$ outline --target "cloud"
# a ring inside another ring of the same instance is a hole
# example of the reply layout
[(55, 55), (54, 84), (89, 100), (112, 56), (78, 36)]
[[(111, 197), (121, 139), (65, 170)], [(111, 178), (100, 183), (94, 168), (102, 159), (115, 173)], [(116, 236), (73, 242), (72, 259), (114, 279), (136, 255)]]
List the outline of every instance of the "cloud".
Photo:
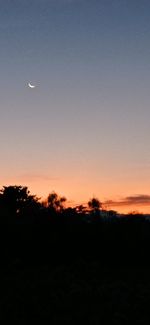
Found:
[(120, 200), (106, 200), (104, 203), (104, 205), (111, 206), (111, 207), (116, 206), (122, 206), (139, 205), (150, 206), (150, 195), (143, 194), (139, 194), (139, 195), (128, 196)]

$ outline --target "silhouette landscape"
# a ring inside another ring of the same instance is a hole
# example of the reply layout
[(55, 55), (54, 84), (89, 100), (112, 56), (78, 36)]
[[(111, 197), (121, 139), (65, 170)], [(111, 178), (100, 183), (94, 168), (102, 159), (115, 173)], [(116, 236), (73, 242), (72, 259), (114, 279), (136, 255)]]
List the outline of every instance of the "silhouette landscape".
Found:
[(102, 321), (112, 319), (113, 324), (121, 323), (126, 324), (130, 316), (138, 325), (140, 321), (145, 322), (149, 314), (147, 307), (149, 295), (149, 277), (150, 261), (149, 257), (150, 243), (150, 221), (147, 215), (135, 213), (122, 215), (113, 210), (103, 210), (101, 201), (94, 197), (90, 199), (86, 206), (66, 207), (66, 198), (60, 196), (55, 192), (51, 192), (43, 203), (36, 195), (32, 195), (26, 186), (11, 186), (3, 186), (0, 192), (1, 268), (2, 289), (1, 298), (1, 317), (4, 319), (28, 323), (29, 317), (32, 322), (37, 320), (55, 323), (63, 322), (76, 324), (80, 319), (84, 319), (87, 324), (98, 324)]
[(150, 0), (0, 0), (0, 192), (0, 324), (11, 323), (25, 325), (37, 323), (54, 325), (58, 324), (73, 325), (129, 324), (149, 324), (150, 320), (150, 154), (149, 146), (150, 132), (150, 72)]

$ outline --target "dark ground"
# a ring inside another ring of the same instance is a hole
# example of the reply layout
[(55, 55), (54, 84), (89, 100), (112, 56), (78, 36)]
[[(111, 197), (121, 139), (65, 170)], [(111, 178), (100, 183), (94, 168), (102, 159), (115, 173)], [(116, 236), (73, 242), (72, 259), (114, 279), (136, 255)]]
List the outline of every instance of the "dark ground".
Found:
[(133, 324), (145, 324), (149, 323), (150, 313), (150, 276), (149, 255), (149, 249), (145, 247), (142, 242), (141, 250), (139, 245), (128, 242), (108, 239), (101, 235), (101, 238), (94, 230), (94, 233), (78, 232), (74, 231), (69, 233), (45, 230), (28, 230), (24, 228), (19, 230), (9, 229), (1, 231), (1, 252), (0, 303), (0, 317), (1, 324), (6, 322), (10, 323), (29, 324), (38, 321), (43, 324), (47, 323), (50, 324), (77, 324), (82, 323), (94, 325), (102, 324), (108, 320), (112, 324), (128, 324), (130, 320)]

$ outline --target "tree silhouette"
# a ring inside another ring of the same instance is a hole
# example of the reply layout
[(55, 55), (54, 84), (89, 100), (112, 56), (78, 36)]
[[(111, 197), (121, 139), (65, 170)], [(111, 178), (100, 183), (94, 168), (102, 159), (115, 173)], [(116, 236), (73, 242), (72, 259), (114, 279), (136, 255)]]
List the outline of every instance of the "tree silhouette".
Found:
[(100, 201), (96, 198), (93, 198), (89, 200), (88, 205), (88, 206), (92, 212), (96, 212), (100, 210), (102, 207), (102, 205)]
[(98, 223), (100, 222), (100, 218), (99, 218), (101, 214), (100, 209), (101, 211), (102, 205), (98, 198), (93, 197), (93, 198), (88, 201), (88, 206), (90, 210), (92, 216), (92, 220), (91, 221), (95, 223), (95, 222)]
[(47, 204), (48, 208), (54, 211), (58, 212), (62, 212), (64, 208), (64, 203), (66, 202), (66, 198), (64, 197), (60, 197), (57, 193), (53, 192), (49, 194), (47, 200)]
[(33, 208), (39, 204), (38, 201), (39, 199), (34, 195), (30, 195), (30, 192), (26, 186), (18, 186), (14, 185), (16, 186), (4, 186), (0, 191), (0, 208), (3, 213), (3, 217), (7, 217), (11, 223), (11, 221), (13, 222), (15, 218), (21, 216), (26, 213), (25, 212), (29, 214), (29, 209)]

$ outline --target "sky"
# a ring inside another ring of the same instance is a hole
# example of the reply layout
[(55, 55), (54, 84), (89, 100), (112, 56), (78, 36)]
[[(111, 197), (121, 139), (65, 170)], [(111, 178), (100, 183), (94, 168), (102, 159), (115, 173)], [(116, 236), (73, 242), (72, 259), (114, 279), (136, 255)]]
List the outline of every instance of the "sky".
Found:
[[(72, 204), (87, 202), (91, 197), (96, 196), (108, 207), (121, 211), (137, 210), (150, 213), (150, 129), (149, 125), (150, 117), (150, 21), (149, 17), (150, 7), (150, 0), (1, 0), (0, 15), (0, 131), (1, 144), (0, 165), (0, 186), (7, 185), (27, 185), (32, 193), (44, 198), (54, 189), (59, 195), (65, 195)], [(28, 87), (29, 82), (37, 86), (33, 90)]]

